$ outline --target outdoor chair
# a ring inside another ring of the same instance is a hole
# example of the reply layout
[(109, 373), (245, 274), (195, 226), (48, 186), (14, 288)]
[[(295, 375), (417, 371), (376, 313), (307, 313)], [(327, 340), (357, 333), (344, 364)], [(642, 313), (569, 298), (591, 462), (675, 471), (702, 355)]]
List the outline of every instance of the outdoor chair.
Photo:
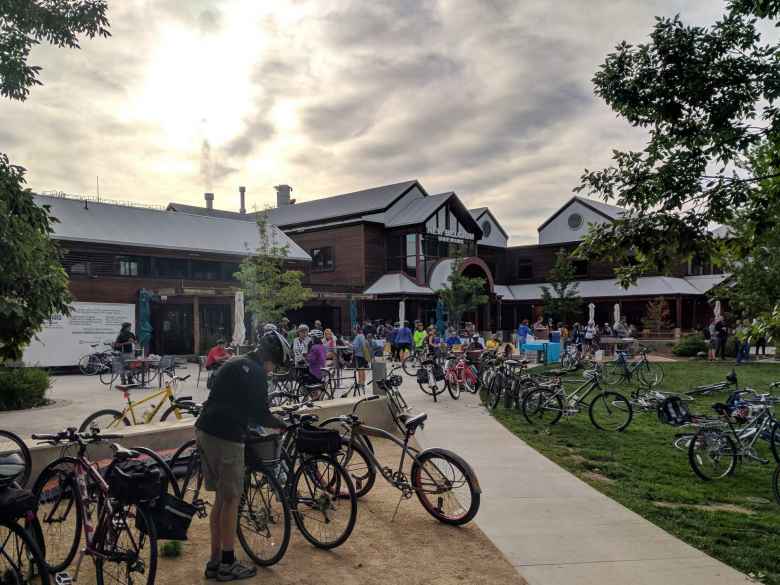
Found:
[(207, 356), (198, 356), (198, 371), (196, 384), (196, 388), (198, 388), (202, 372), (205, 370), (205, 365)]
[(158, 366), (159, 378), (159, 386), (161, 389), (163, 382), (163, 373), (173, 378), (176, 374), (176, 369), (175, 356), (171, 355), (165, 355), (160, 358)]

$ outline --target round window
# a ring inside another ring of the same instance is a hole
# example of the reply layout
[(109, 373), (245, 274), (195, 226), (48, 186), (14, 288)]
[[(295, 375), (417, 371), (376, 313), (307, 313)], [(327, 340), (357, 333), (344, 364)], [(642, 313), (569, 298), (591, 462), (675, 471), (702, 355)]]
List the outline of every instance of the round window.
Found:
[(583, 217), (578, 213), (572, 213), (568, 218), (568, 224), (571, 229), (574, 230), (578, 229), (582, 224), (583, 222)]
[(481, 227), (483, 234), (484, 237), (489, 237), (491, 233), (492, 227), (490, 222), (486, 220), (482, 222)]

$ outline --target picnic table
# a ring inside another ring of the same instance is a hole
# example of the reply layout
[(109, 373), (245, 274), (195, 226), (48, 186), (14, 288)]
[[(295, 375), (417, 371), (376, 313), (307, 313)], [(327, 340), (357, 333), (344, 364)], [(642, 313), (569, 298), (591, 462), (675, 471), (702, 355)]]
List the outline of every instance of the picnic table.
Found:
[(541, 357), (540, 361), (545, 364), (558, 362), (560, 359), (561, 344), (548, 341), (549, 340), (536, 340), (522, 344), (521, 349), (523, 351), (536, 351), (538, 356)]
[[(148, 384), (155, 380), (155, 375), (149, 376), (151, 370), (159, 369), (160, 357), (151, 358), (142, 356), (128, 359), (126, 367), (127, 371), (132, 374), (135, 379), (140, 373), (140, 380), (136, 379), (136, 383), (140, 384), (140, 388), (148, 388)], [(159, 376), (159, 371), (155, 374)]]

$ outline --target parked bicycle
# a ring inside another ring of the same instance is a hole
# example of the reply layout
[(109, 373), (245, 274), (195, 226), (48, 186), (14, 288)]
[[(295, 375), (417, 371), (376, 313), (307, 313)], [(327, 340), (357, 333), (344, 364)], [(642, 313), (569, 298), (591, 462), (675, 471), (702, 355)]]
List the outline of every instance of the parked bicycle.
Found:
[[(172, 483), (172, 475), (159, 457), (157, 471), (152, 474), (152, 467), (135, 461), (132, 470), (127, 464), (141, 456), (138, 451), (125, 449), (117, 444), (111, 444), (113, 456), (104, 476), (86, 454), (89, 445), (120, 439), (121, 435), (105, 434), (96, 429), (87, 433), (78, 433), (74, 427), (55, 434), (32, 435), (34, 439), (46, 444), (63, 446), (63, 455), (45, 467), (38, 477), (32, 490), (38, 503), (39, 536), (50, 571), (58, 574), (66, 570), (76, 557), (83, 533), (85, 546), (79, 553), (72, 581), (67, 575), (60, 578), (63, 583), (77, 581), (84, 555), (94, 558), (96, 584), (119, 583), (152, 585), (155, 580), (157, 561), (157, 530), (145, 504), (161, 496), (163, 475)], [(75, 457), (64, 454), (71, 448), (77, 449)]]
[[(422, 413), (407, 419), (402, 439), (382, 429), (364, 424), (356, 414), (362, 403), (379, 399), (379, 396), (371, 396), (358, 401), (353, 407), (351, 414), (324, 420), (321, 426), (331, 428), (340, 428), (346, 439), (342, 460), (346, 465), (351, 465), (353, 456), (360, 456), (359, 466), (367, 465), (365, 484), (370, 487), (357, 490), (362, 495), (369, 492), (374, 483), (377, 472), (391, 485), (400, 491), (402, 499), (408, 499), (415, 495), (428, 513), (442, 523), (453, 525), (463, 525), (472, 520), (479, 510), (481, 490), (475, 473), (465, 460), (449, 450), (436, 448), (419, 451), (411, 446), (410, 442), (417, 429), (422, 427), (427, 418), (427, 414)], [(383, 465), (376, 456), (368, 437), (379, 437), (395, 443), (401, 450), (401, 456), (396, 468)], [(407, 461), (411, 462), (411, 469), (408, 476), (405, 465)]]
[(587, 372), (586, 381), (569, 394), (562, 383), (556, 388), (540, 388), (532, 390), (525, 395), (522, 404), (522, 412), (527, 421), (532, 424), (541, 423), (554, 426), (563, 416), (573, 416), (579, 413), (587, 406), (590, 419), (593, 426), (600, 430), (621, 432), (628, 427), (633, 417), (633, 409), (627, 398), (620, 393), (602, 388), (602, 378), (598, 367)]
[(640, 346), (638, 358), (629, 362), (629, 354), (625, 351), (616, 351), (616, 360), (606, 363), (603, 367), (602, 376), (605, 384), (613, 385), (623, 382), (632, 382), (636, 379), (641, 383), (650, 387), (656, 386), (663, 381), (664, 373), (662, 366), (658, 363), (649, 361), (647, 355), (650, 349), (644, 346)]
[[(168, 407), (163, 412), (160, 420), (164, 422), (170, 419), (180, 420), (198, 415), (193, 413), (188, 406), (192, 404), (192, 396), (176, 396), (176, 387), (178, 383), (186, 381), (191, 375), (168, 377), (165, 385), (162, 389), (139, 400), (132, 400), (130, 396), (130, 390), (141, 388), (138, 384), (115, 385), (116, 389), (122, 392), (127, 405), (122, 411), (111, 409), (102, 409), (88, 416), (79, 427), (79, 432), (85, 432), (93, 427), (101, 430), (116, 429), (127, 426), (151, 423), (167, 403)], [(144, 411), (137, 412), (140, 406), (149, 403)]]
[(101, 343), (107, 348), (99, 352), (97, 348), (102, 344), (97, 343), (89, 345), (94, 351), (84, 355), (79, 358), (78, 364), (80, 372), (84, 375), (90, 376), (97, 375), (103, 372), (110, 371), (112, 366), (112, 359), (116, 356), (120, 355), (118, 351), (113, 350), (113, 344), (110, 342)]

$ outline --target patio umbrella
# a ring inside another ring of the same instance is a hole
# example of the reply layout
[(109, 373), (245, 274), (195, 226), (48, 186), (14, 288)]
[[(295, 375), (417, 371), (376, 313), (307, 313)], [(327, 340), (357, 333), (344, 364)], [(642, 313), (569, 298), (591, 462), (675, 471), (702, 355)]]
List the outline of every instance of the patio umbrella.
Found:
[(399, 322), (402, 327), (405, 320), (405, 300), (401, 300), (399, 303)]
[(245, 343), (246, 332), (244, 308), (244, 293), (240, 290), (235, 293), (234, 308), (234, 328), (232, 338), (232, 345), (236, 347), (240, 346)]
[(714, 310), (714, 316), (716, 320), (718, 320), (722, 318), (722, 311), (721, 302), (720, 300), (716, 300)]
[(150, 320), (151, 316), (151, 301), (153, 297), (153, 293), (146, 289), (139, 290), (139, 301), (138, 305), (139, 321), (137, 333), (139, 344), (143, 347), (145, 353), (149, 345), (153, 330)]
[(438, 299), (436, 306), (436, 322), (435, 326), (439, 336), (443, 337), (445, 332), (446, 326), (444, 319), (444, 305), (442, 301)]
[(350, 320), (353, 330), (356, 328), (358, 320), (358, 313), (357, 302), (354, 300), (350, 300), (349, 309)]
[(589, 316), (588, 321), (591, 322), (595, 322), (595, 304), (591, 302), (588, 306), (589, 312)]
[(614, 308), (614, 325), (616, 325), (621, 322), (619, 321), (621, 320), (620, 305), (619, 303), (615, 303)]

